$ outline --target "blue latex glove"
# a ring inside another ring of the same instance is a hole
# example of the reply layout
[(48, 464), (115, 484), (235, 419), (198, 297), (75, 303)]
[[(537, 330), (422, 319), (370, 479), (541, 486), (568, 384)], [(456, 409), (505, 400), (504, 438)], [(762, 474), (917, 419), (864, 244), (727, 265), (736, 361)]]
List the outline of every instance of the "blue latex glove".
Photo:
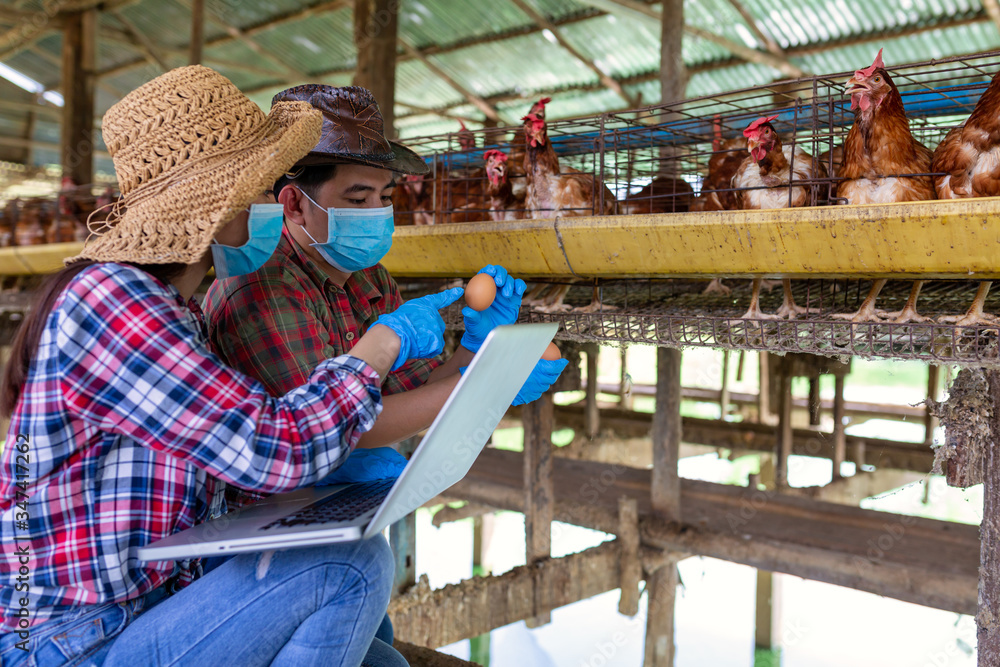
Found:
[(525, 281), (511, 277), (503, 267), (498, 265), (488, 265), (478, 272), (493, 276), (497, 287), (497, 295), (490, 307), (483, 311), (477, 311), (467, 306), (461, 310), (464, 318), (465, 332), (461, 340), (461, 345), (473, 353), (478, 352), (487, 336), (496, 326), (516, 323), (521, 304), (521, 300), (526, 288)]
[[(568, 364), (567, 359), (552, 360), (540, 359), (511, 404), (515, 406), (535, 401), (558, 379), (561, 373)], [(464, 373), (468, 367), (460, 367), (460, 373)]]
[(362, 482), (390, 478), (398, 478), (407, 463), (407, 459), (390, 447), (379, 448), (359, 448), (352, 452), (340, 467), (318, 482), (316, 486), (325, 486), (339, 484)]
[(456, 301), (464, 292), (463, 288), (456, 287), (437, 294), (430, 295), (407, 301), (394, 312), (382, 315), (374, 322), (389, 327), (399, 336), (401, 341), (399, 354), (391, 370), (395, 371), (410, 360), (434, 357), (443, 352), (445, 324), (438, 311)]

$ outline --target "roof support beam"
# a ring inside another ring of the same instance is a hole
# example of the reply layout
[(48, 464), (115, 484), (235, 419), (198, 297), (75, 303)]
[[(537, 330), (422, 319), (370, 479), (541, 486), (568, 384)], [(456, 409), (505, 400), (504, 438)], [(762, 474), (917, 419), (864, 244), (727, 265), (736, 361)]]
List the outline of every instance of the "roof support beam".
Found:
[[(747, 47), (705, 29), (686, 24), (683, 29), (689, 34), (711, 42), (727, 50), (746, 61), (768, 66), (781, 72), (789, 77), (796, 78), (807, 76), (806, 72), (792, 63), (785, 57)], [(661, 19), (660, 8), (634, 0), (579, 0), (584, 3), (612, 13), (656, 20), (658, 24)]]
[(93, 183), (93, 157), (95, 142), (94, 118), (95, 108), (97, 11), (93, 8), (66, 15), (62, 44), (63, 60), (61, 73), (64, 103), (60, 137), (62, 174), (64, 178), (69, 178), (77, 185)]
[(991, 19), (1000, 31), (1000, 2), (997, 0), (982, 0), (982, 5)]
[(136, 25), (119, 10), (111, 10), (110, 14), (124, 27), (126, 36), (129, 40), (134, 48), (139, 50), (151, 64), (157, 65), (164, 72), (170, 69), (170, 67), (149, 38), (140, 31)]
[[(257, 34), (277, 27), (286, 23), (302, 20), (322, 13), (335, 11), (351, 5), (350, 0), (328, 0), (291, 12), (271, 18), (260, 23), (243, 29), (231, 29), (228, 25), (221, 26), (227, 30), (227, 34), (206, 41), (203, 49), (207, 49), (239, 40), (257, 53), (261, 53), (262, 49), (254, 42), (250, 38)], [(146, 64), (145, 57), (110, 68), (99, 73), (100, 77), (115, 76)], [(293, 78), (287, 66), (282, 63), (278, 63), (284, 73), (280, 73), (275, 76), (286, 77), (281, 83), (308, 80), (302, 73), (296, 73)], [(186, 6), (191, 7), (191, 0), (177, 0)], [(262, 54), (273, 61), (276, 60), (266, 54)], [(206, 61), (212, 56), (205, 56)], [(234, 34), (233, 30), (239, 35)]]
[(547, 30), (566, 51), (585, 66), (596, 74), (603, 85), (623, 99), (629, 106), (637, 106), (639, 101), (627, 94), (621, 84), (605, 72), (592, 60), (588, 58), (578, 50), (565, 38), (560, 29), (541, 13), (537, 11), (523, 0), (511, 0), (514, 4), (543, 30)]
[(472, 92), (451, 77), (414, 46), (400, 37), (399, 42), (407, 53), (421, 62), (435, 75), (459, 93), (480, 110), (489, 118), (498, 122), (507, 122), (499, 113), (496, 108), (481, 97)]
[(385, 135), (390, 138), (396, 138), (394, 123), (396, 68), (398, 30), (398, 0), (355, 0), (353, 23), (353, 38), (357, 53), (357, 62), (352, 84), (366, 88), (371, 92), (379, 106), (383, 117)]
[(418, 114), (423, 114), (434, 115), (449, 119), (460, 120), (466, 123), (482, 124), (483, 120), (469, 116), (465, 116), (444, 111), (436, 110), (404, 102), (397, 100), (395, 105), (404, 107)]
[(191, 35), (189, 43), (189, 65), (201, 64), (204, 45), (204, 33), (205, 15), (204, 0), (192, 0), (191, 5)]
[[(309, 79), (308, 75), (287, 64), (283, 59), (264, 49), (245, 31), (230, 24), (228, 20), (221, 16), (210, 5), (205, 7), (207, 13), (206, 18), (222, 28), (232, 40), (238, 41), (246, 46), (258, 55), (271, 61), (285, 71), (287, 76), (294, 80), (304, 81)], [(179, 0), (180, 3), (193, 11), (196, 4), (204, 0)], [(206, 43), (206, 47), (211, 45)]]
[(758, 20), (754, 17), (740, 0), (729, 0), (730, 3), (743, 19), (760, 44), (761, 44), (771, 53), (776, 56), (787, 60), (787, 56), (774, 39), (763, 30)]

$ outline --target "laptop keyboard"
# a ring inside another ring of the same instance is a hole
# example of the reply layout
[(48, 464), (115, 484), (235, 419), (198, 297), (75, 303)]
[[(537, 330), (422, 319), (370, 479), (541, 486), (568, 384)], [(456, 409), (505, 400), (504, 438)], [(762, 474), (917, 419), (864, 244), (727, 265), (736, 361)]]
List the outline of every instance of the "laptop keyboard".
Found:
[(354, 484), (340, 492), (309, 505), (289, 515), (264, 526), (260, 530), (310, 525), (352, 520), (377, 507), (385, 498), (396, 480), (395, 477)]

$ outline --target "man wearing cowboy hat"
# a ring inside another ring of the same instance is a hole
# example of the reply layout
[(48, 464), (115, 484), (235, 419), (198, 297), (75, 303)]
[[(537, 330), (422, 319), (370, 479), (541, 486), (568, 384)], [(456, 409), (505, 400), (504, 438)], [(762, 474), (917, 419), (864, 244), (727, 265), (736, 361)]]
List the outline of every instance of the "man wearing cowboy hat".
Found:
[[(275, 253), (257, 272), (213, 284), (205, 304), (214, 347), (226, 362), (261, 380), (274, 395), (282, 395), (302, 382), (320, 360), (348, 351), (379, 316), (395, 309), (403, 302), (397, 284), (379, 262), (390, 248), (393, 228), (391, 201), (398, 174), (425, 174), (429, 167), (415, 152), (385, 138), (382, 117), (372, 94), (363, 88), (306, 84), (276, 94), (272, 102), (306, 101), (324, 114), (320, 143), (274, 186), (274, 195), (284, 208), (284, 229)], [(450, 359), (413, 360), (388, 376), (383, 385), (384, 409), (373, 429), (363, 437), (359, 447), (372, 447), (397, 442), (429, 426), (460, 377), (460, 369), (467, 365), (493, 326), (515, 322), (525, 285), (497, 265), (482, 270), (494, 276), (498, 293), (493, 305), (482, 313), (464, 309), (466, 331), (461, 346)], [(556, 380), (566, 361), (540, 363), (514, 404), (536, 399)]]

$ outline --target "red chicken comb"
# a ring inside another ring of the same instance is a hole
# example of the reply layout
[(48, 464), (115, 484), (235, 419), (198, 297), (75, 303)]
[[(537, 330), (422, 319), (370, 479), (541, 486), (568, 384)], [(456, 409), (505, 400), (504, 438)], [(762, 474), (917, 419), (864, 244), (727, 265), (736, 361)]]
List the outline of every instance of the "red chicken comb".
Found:
[(463, 121), (461, 119), (457, 119), (460, 125), (460, 131), (468, 131), (468, 129), (465, 125)]
[(536, 109), (543, 111), (546, 105), (551, 102), (551, 97), (543, 97), (536, 102), (532, 107), (532, 112)]
[(882, 58), (883, 49), (880, 49), (872, 65), (866, 68), (855, 71), (855, 76), (859, 78), (863, 77), (867, 78), (873, 75), (876, 69), (885, 67)]
[(743, 136), (748, 137), (756, 133), (761, 125), (765, 124), (777, 119), (779, 115), (772, 115), (774, 116), (762, 117), (752, 122), (743, 132)]
[(529, 113), (521, 118), (522, 121), (541, 122), (541, 120), (536, 113)]
[(505, 162), (508, 160), (508, 156), (503, 152), (496, 149), (492, 149), (485, 152), (483, 156), (484, 160), (489, 161), (493, 159), (499, 160), (501, 162)]

